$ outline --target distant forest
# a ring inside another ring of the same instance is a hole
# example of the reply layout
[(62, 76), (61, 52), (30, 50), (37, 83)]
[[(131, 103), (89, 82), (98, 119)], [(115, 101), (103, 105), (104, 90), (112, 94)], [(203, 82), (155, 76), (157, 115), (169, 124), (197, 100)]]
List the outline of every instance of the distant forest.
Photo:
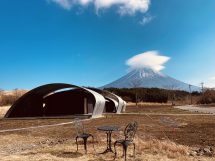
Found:
[(125, 88), (121, 89), (115, 88), (107, 88), (104, 90), (107, 90), (116, 94), (117, 95), (121, 96), (125, 101), (130, 102), (151, 102), (164, 103), (176, 101), (182, 101), (186, 99), (189, 99), (189, 97), (196, 97), (201, 96), (201, 93), (197, 92), (193, 92), (192, 95), (188, 92), (179, 90), (170, 90), (155, 88), (130, 88), (132, 89)]
[[(117, 95), (121, 96), (126, 102), (137, 102), (135, 103), (142, 102), (148, 102), (163, 103), (182, 104), (214, 104), (215, 102), (215, 90), (209, 89), (205, 89), (203, 93), (195, 92), (194, 91), (191, 95), (189, 92), (178, 90), (170, 90), (155, 88), (132, 88), (130, 89), (126, 88), (122, 89), (112, 88), (108, 88), (104, 89), (107, 90), (116, 94)], [(28, 92), (25, 90), (20, 90), (16, 89), (8, 93), (6, 93), (2, 90), (0, 88), (0, 106), (11, 105), (25, 93)]]

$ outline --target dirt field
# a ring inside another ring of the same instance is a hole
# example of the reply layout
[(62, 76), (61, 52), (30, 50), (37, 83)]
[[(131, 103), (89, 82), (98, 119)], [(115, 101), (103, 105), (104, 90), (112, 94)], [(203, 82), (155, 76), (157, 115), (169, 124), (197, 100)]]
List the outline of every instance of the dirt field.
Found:
[[(105, 149), (106, 143), (106, 134), (97, 130), (96, 128), (101, 125), (118, 125), (123, 129), (128, 122), (135, 120), (139, 123), (139, 126), (135, 141), (137, 145), (135, 161), (148, 160), (148, 161), (153, 160), (155, 161), (160, 160), (166, 161), (171, 160), (215, 160), (213, 155), (202, 154), (191, 156), (194, 149), (206, 148), (215, 149), (215, 116), (198, 116), (188, 115), (184, 116), (164, 115), (149, 115), (146, 113), (160, 113), (163, 111), (174, 114), (177, 111), (172, 111), (172, 107), (158, 106), (154, 107), (141, 107), (142, 114), (110, 115), (105, 116), (107, 117), (84, 121), (84, 124), (88, 131), (96, 136), (95, 151), (93, 150), (91, 142), (89, 145), (89, 154), (85, 155), (82, 147), (81, 146), (79, 152), (76, 152), (76, 148), (74, 140), (76, 134), (73, 124), (59, 126), (38, 128), (11, 132), (0, 132), (0, 152), (1, 160), (66, 160), (84, 160), (88, 161), (105, 160), (113, 160), (113, 154), (99, 155), (97, 153), (101, 152)], [(73, 121), (70, 119), (42, 119), (38, 120), (0, 120), (0, 130), (10, 129), (34, 126), (46, 125)], [(115, 132), (113, 136), (113, 141), (123, 135), (119, 132)], [(133, 160), (132, 151), (129, 150), (128, 160)], [(128, 107), (126, 112), (130, 112), (137, 110), (133, 107)], [(163, 110), (161, 108), (169, 108), (169, 112), (167, 109)], [(118, 157), (117, 160), (123, 160), (122, 158)], [(117, 149), (121, 152), (121, 147)]]
[(170, 105), (168, 104), (140, 104), (137, 106), (134, 105), (136, 104), (132, 104), (127, 107), (125, 112), (128, 113), (145, 113), (162, 114), (188, 114), (195, 113), (197, 112), (192, 112), (185, 110), (174, 108)]

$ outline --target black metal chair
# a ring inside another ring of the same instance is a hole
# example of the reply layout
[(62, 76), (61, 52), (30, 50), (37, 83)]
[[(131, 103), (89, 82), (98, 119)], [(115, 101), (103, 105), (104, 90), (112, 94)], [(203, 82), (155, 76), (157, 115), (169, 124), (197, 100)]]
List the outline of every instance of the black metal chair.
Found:
[(83, 124), (82, 123), (79, 119), (75, 119), (74, 123), (76, 130), (77, 134), (76, 138), (77, 152), (78, 150), (78, 139), (80, 138), (84, 139), (83, 140), (84, 145), (85, 153), (87, 153), (87, 139), (90, 137), (92, 137), (93, 145), (94, 150), (95, 150), (94, 145), (94, 136), (91, 134), (86, 132), (86, 131)]
[(129, 123), (126, 127), (124, 131), (124, 136), (125, 138), (120, 140), (116, 140), (114, 144), (115, 155), (114, 159), (116, 158), (117, 154), (116, 150), (116, 146), (117, 144), (122, 145), (123, 149), (123, 155), (126, 161), (127, 154), (127, 150), (128, 146), (132, 144), (134, 148), (133, 151), (133, 155), (135, 158), (135, 143), (133, 142), (135, 134), (136, 134), (137, 129), (138, 125), (136, 121)]

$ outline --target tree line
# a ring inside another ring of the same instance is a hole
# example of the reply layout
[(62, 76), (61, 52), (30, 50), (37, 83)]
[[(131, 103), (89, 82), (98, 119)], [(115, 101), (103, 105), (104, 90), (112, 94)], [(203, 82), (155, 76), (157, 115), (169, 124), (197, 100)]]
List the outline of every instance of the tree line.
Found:
[[(104, 89), (107, 90), (116, 94), (117, 95), (121, 96), (125, 101), (130, 102), (150, 102), (163, 103), (167, 103), (169, 100), (170, 102), (183, 100), (185, 97), (189, 97), (190, 95), (190, 93), (186, 91), (176, 90), (171, 90), (155, 88), (125, 88), (121, 89), (115, 88), (108, 88)], [(201, 94), (202, 93), (196, 92), (192, 92), (191, 96), (200, 96)]]
[[(215, 90), (213, 89), (206, 89), (201, 92), (194, 92), (190, 93), (186, 91), (176, 90), (171, 90), (155, 88), (125, 88), (121, 89), (115, 88), (106, 88), (105, 90), (115, 93), (115, 94), (120, 96), (121, 98), (127, 102), (150, 102), (163, 103), (172, 102), (173, 105), (176, 101), (182, 101), (186, 99), (191, 100), (191, 105), (192, 103), (203, 104), (208, 104), (215, 103)], [(11, 105), (25, 93), (26, 93), (26, 91), (15, 89), (9, 94), (6, 94), (5, 91), (0, 89), (0, 106)]]
[(198, 102), (200, 104), (210, 104), (215, 103), (215, 90), (211, 89), (206, 89), (208, 90), (204, 91), (201, 97)]
[(17, 101), (15, 100), (18, 100), (26, 91), (23, 90), (15, 89), (8, 93), (1, 89), (0, 90), (0, 106), (4, 106), (11, 105)]

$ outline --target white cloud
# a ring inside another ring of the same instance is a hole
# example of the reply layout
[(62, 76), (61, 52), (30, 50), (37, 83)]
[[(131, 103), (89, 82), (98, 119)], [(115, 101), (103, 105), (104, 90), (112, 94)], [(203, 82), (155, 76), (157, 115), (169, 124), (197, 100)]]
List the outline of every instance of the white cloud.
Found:
[(215, 81), (215, 76), (213, 77), (211, 77), (210, 80)]
[(215, 76), (211, 77), (206, 81), (205, 82), (205, 86), (212, 88), (215, 88)]
[(149, 16), (144, 16), (142, 20), (141, 19), (140, 24), (144, 26), (145, 25), (152, 21), (155, 17), (153, 16), (147, 15)]
[(53, 2), (58, 4), (65, 9), (69, 10), (69, 8), (70, 10), (73, 4), (72, 1), (66, 0), (48, 0), (48, 2)]
[(193, 78), (186, 81), (189, 82), (189, 83), (197, 86), (201, 86), (201, 82), (205, 83), (204, 84), (204, 87), (209, 88), (215, 88), (215, 76), (212, 77), (208, 77), (204, 75), (200, 75), (199, 77), (194, 77), (196, 78), (192, 77)]
[(78, 5), (85, 6), (89, 4), (93, 4), (95, 7), (97, 11), (101, 9), (105, 9), (113, 6), (117, 6), (118, 8), (118, 13), (121, 15), (133, 15), (137, 12), (144, 13), (149, 9), (150, 1), (151, 0), (48, 0), (48, 2), (52, 2), (56, 3), (65, 9), (69, 10), (70, 9), (75, 5)]
[(215, 82), (213, 81), (207, 81), (204, 83), (205, 87), (211, 88), (215, 88)]
[(171, 58), (166, 56), (161, 56), (159, 52), (157, 51), (148, 51), (134, 56), (127, 60), (126, 63), (129, 66), (133, 69), (142, 68), (146, 67), (149, 68), (150, 68), (156, 71), (159, 71), (165, 68), (164, 64)]

